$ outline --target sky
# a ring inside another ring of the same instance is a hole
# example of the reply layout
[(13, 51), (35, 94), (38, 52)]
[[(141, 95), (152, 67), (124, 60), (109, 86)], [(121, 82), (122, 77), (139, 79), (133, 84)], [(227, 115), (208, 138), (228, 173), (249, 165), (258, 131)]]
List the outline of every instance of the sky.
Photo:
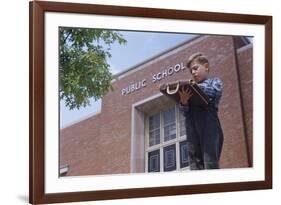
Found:
[[(148, 32), (126, 31), (119, 31), (128, 42), (124, 45), (120, 45), (116, 42), (111, 46), (111, 50), (110, 52), (112, 56), (108, 61), (112, 74), (114, 75), (121, 72), (150, 58), (158, 54), (183, 42), (195, 37), (195, 35), (188, 34), (170, 33)], [(60, 100), (60, 128), (63, 128), (82, 120), (100, 111), (101, 107), (101, 100), (95, 102), (92, 98), (91, 101), (91, 105), (80, 109), (69, 110), (65, 105), (64, 101)]]

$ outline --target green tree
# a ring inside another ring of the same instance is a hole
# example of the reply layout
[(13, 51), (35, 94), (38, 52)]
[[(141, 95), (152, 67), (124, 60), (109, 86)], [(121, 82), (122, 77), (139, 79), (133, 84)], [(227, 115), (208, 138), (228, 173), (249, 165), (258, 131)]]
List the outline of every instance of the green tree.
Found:
[(111, 81), (113, 77), (109, 69), (109, 65), (106, 60), (111, 57), (110, 50), (112, 45), (115, 41), (121, 44), (125, 44), (127, 42), (119, 32), (99, 29), (81, 28), (70, 28), (60, 27), (59, 32), (59, 54), (60, 58), (59, 65), (59, 91), (60, 99), (65, 100), (66, 106), (72, 109), (76, 108), (78, 109), (82, 106), (84, 107), (90, 104), (90, 98), (92, 97), (96, 100), (100, 99), (105, 94), (112, 88)]

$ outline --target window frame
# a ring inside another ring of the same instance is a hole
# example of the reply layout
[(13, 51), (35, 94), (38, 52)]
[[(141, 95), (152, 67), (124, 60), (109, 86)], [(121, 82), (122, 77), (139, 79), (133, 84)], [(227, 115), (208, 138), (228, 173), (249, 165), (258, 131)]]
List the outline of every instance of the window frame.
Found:
[[(170, 172), (180, 171), (184, 171), (189, 170), (189, 166), (188, 166), (181, 168), (180, 165), (180, 144), (181, 142), (186, 140), (186, 134), (181, 136), (180, 135), (180, 112), (179, 108), (177, 104), (173, 104), (172, 106), (169, 106), (164, 109), (156, 110), (153, 112), (145, 116), (145, 127), (144, 125), (145, 132), (144, 130), (145, 135), (144, 138), (145, 138), (144, 142), (145, 164), (145, 173), (154, 173), (152, 172), (148, 172), (148, 162), (149, 152), (155, 151), (156, 150), (160, 150), (160, 172), (164, 172), (164, 148), (169, 146), (175, 144), (176, 148), (176, 169)], [(165, 112), (172, 108), (173, 107), (175, 111), (176, 131), (176, 137), (173, 139), (166, 141), (164, 139), (164, 112)], [(154, 115), (158, 114), (159, 113), (160, 115), (160, 143), (152, 146), (149, 146), (149, 118)]]

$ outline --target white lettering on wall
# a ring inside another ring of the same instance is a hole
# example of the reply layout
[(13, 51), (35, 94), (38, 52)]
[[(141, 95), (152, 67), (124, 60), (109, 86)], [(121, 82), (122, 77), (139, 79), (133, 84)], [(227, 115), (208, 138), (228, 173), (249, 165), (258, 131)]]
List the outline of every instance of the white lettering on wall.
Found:
[[(162, 80), (168, 77), (185, 69), (187, 67), (185, 67), (183, 62), (182, 62), (172, 66), (171, 66), (159, 72), (152, 75), (152, 82), (154, 83)], [(132, 82), (125, 88), (121, 89), (121, 93), (123, 97), (124, 96), (132, 93), (145, 87), (146, 87), (146, 79), (144, 79), (137, 82)]]
[(154, 83), (163, 79), (169, 76), (173, 75), (173, 74), (185, 69), (186, 68), (183, 63), (184, 62), (177, 64), (161, 71), (156, 74), (155, 73), (152, 77), (152, 82)]
[(121, 91), (122, 96), (124, 96), (134, 92), (144, 87), (146, 87), (146, 79), (143, 79), (143, 80), (136, 82), (129, 83), (131, 84), (125, 88), (124, 87)]

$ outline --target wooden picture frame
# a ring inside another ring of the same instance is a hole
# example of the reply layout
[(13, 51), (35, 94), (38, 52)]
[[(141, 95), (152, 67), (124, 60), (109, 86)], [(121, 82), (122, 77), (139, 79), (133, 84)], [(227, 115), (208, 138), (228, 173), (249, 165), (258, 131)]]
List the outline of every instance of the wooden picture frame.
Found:
[[(29, 85), (30, 96), (29, 113), (30, 117), (29, 121), (30, 125), (29, 129), (30, 133), (29, 146), (29, 201), (33, 204), (101, 200), (143, 197), (163, 196), (204, 193), (267, 189), (272, 189), (272, 17), (268, 16), (237, 14), (191, 11), (162, 9), (146, 8), (111, 6), (87, 4), (66, 3), (34, 1), (29, 4), (30, 35), (29, 36), (30, 47), (29, 60), (30, 64)], [(264, 180), (221, 183), (170, 186), (148, 187), (118, 189), (70, 192), (46, 193), (45, 188), (45, 156), (46, 152), (45, 147), (45, 102), (46, 98), (45, 89), (45, 32), (45, 15), (47, 12), (97, 15), (130, 17), (164, 19), (201, 21), (204, 22), (219, 22), (241, 24), (259, 25), (264, 26), (265, 35), (264, 68), (265, 91), (264, 96), (265, 109), (264, 158)]]

